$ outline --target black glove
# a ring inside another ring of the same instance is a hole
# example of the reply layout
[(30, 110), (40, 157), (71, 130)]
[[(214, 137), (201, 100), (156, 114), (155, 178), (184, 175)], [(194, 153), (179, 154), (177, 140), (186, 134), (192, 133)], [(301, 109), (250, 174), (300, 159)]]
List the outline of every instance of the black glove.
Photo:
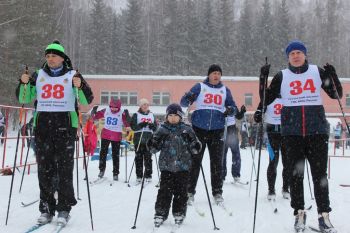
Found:
[(148, 124), (148, 122), (142, 122), (137, 125), (141, 128), (142, 128), (146, 127)]
[(184, 130), (181, 134), (181, 137), (185, 143), (189, 143), (191, 140), (191, 138), (188, 132), (186, 131), (188, 130)]
[(230, 107), (226, 107), (226, 109), (224, 113), (225, 118), (226, 117), (233, 114), (234, 112), (234, 110), (232, 106), (228, 106)]
[(199, 154), (200, 150), (201, 152), (202, 145), (200, 141), (195, 141), (191, 143), (190, 146), (190, 150), (192, 154)]
[(326, 73), (331, 74), (336, 74), (336, 70), (335, 70), (334, 66), (331, 65), (327, 63), (326, 64), (324, 67)]
[(260, 70), (260, 78), (264, 77), (268, 77), (271, 64), (270, 66), (270, 64), (266, 64), (262, 66)]
[(91, 115), (92, 117), (96, 114), (98, 107), (97, 105), (93, 107), (91, 111)]
[(127, 108), (126, 110), (125, 108), (124, 113), (126, 116), (129, 116), (129, 112)]
[(195, 101), (196, 97), (196, 95), (195, 94), (191, 92), (189, 92), (185, 93), (185, 94), (187, 101), (191, 104)]
[(260, 123), (262, 120), (262, 114), (261, 110), (257, 110), (254, 114), (254, 118), (255, 122)]
[(246, 109), (245, 105), (242, 105), (240, 109), (240, 111), (243, 115), (246, 111)]

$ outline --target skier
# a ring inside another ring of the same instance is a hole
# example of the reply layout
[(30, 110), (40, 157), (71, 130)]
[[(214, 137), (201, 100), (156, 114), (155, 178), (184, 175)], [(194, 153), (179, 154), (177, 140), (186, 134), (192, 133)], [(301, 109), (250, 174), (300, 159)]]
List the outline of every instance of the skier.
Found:
[[(2, 113), (1, 111), (0, 113), (0, 137), (3, 137), (4, 137), (5, 131), (5, 118)], [(1, 140), (1, 144), (3, 144), (4, 140), (3, 138)]]
[(191, 117), (192, 127), (202, 144), (202, 148), (199, 155), (193, 159), (193, 165), (190, 173), (189, 196), (189, 204), (193, 203), (201, 165), (206, 145), (208, 146), (210, 159), (212, 194), (217, 205), (224, 201), (222, 195), (223, 191), (222, 188), (223, 184), (222, 175), (222, 165), (223, 143), (222, 137), (224, 132), (225, 118), (227, 116), (233, 116), (237, 114), (238, 110), (236, 105), (232, 97), (230, 90), (221, 83), (222, 70), (219, 65), (213, 64), (208, 68), (208, 75), (203, 82), (195, 84), (181, 99), (181, 105), (187, 107), (195, 102), (195, 108), (196, 108)]
[(130, 130), (128, 121), (129, 115), (127, 108), (121, 113), (121, 102), (119, 99), (115, 99), (111, 98), (109, 106), (105, 109), (96, 112), (98, 106), (94, 107), (91, 113), (93, 120), (96, 120), (104, 118), (105, 119), (105, 123), (101, 133), (101, 147), (99, 161), (99, 171), (98, 178), (100, 179), (104, 177), (106, 166), (106, 159), (108, 151), (109, 144), (113, 145), (112, 146), (113, 174), (113, 180), (117, 181), (119, 173), (119, 163), (120, 145), (122, 138), (122, 127), (125, 126), (127, 131)]
[(140, 99), (139, 104), (140, 108), (137, 112), (133, 114), (131, 121), (131, 128), (134, 132), (134, 136), (133, 141), (135, 148), (136, 155), (135, 160), (136, 173), (137, 179), (137, 183), (141, 183), (143, 175), (143, 165), (145, 168), (145, 180), (147, 183), (151, 182), (152, 176), (152, 154), (149, 150), (146, 145), (147, 141), (151, 138), (153, 133), (157, 128), (156, 122), (155, 118), (153, 114), (149, 109), (149, 103), (147, 99)]
[(340, 141), (342, 134), (342, 126), (341, 122), (338, 122), (336, 126), (334, 128), (333, 126), (334, 135), (335, 143), (337, 150), (340, 146)]
[[(333, 233), (337, 232), (331, 223), (329, 217), (329, 213), (331, 210), (329, 198), (329, 192), (327, 176), (328, 146), (328, 136), (327, 121), (325, 115), (325, 111), (322, 103), (321, 88), (325, 91), (330, 98), (335, 99), (342, 97), (342, 86), (337, 76), (335, 68), (331, 65), (327, 63), (323, 69), (314, 65), (309, 64), (306, 58), (307, 50), (304, 44), (300, 41), (291, 41), (286, 49), (286, 54), (288, 58), (289, 64), (288, 68), (278, 72), (274, 77), (269, 87), (266, 91), (266, 105), (270, 104), (279, 96), (281, 96), (283, 107), (281, 113), (281, 135), (284, 137), (283, 142), (286, 149), (287, 165), (292, 173), (290, 186), (291, 202), (291, 206), (294, 210), (295, 222), (294, 227), (297, 233), (305, 230), (306, 214), (304, 210), (304, 194), (303, 183), (305, 158), (309, 160), (314, 186), (314, 190), (317, 206), (319, 227), (322, 232)], [(260, 77), (267, 77), (269, 72), (270, 65), (266, 64), (261, 69), (261, 73)]]
[[(270, 147), (269, 152), (269, 164), (267, 170), (268, 191), (267, 200), (273, 200), (276, 198), (275, 185), (277, 173), (277, 168), (279, 160), (279, 152), (281, 149), (282, 162), (283, 168), (282, 175), (283, 179), (282, 194), (283, 198), (288, 199), (290, 198), (289, 187), (289, 182), (290, 176), (287, 170), (287, 164), (285, 152), (285, 148), (283, 145), (283, 139), (281, 136), (281, 110), (283, 106), (280, 98), (276, 98), (271, 104), (269, 104), (265, 110), (265, 126), (268, 138), (268, 147)], [(261, 117), (262, 105), (260, 105), (254, 115), (254, 119), (258, 124), (262, 121)]]
[[(26, 73), (21, 76), (19, 85), (16, 90), (16, 94), (19, 102), (24, 104), (29, 103), (36, 99), (35, 105), (36, 111), (34, 114), (34, 130), (36, 150), (36, 159), (38, 166), (38, 175), (40, 191), (40, 201), (39, 208), (41, 215), (38, 219), (38, 224), (45, 224), (51, 222), (56, 210), (58, 211), (57, 223), (61, 225), (66, 225), (69, 218), (69, 213), (71, 209), (77, 202), (74, 195), (73, 177), (75, 142), (77, 133), (78, 121), (78, 103), (75, 95), (79, 95), (80, 103), (86, 105), (92, 102), (93, 95), (89, 86), (80, 74), (72, 70), (70, 58), (64, 52), (64, 48), (57, 40), (46, 47), (45, 54), (46, 61), (43, 65), (41, 69), (33, 73), (31, 77)], [(58, 199), (57, 206), (54, 196), (56, 190), (58, 191)], [(54, 179), (58, 176), (58, 186), (56, 189)]]
[(161, 172), (160, 185), (155, 206), (155, 214), (154, 221), (156, 227), (158, 227), (167, 219), (172, 199), (173, 199), (172, 208), (172, 212), (175, 220), (175, 224), (181, 225), (186, 215), (187, 205), (187, 192), (189, 176), (193, 157), (196, 157), (201, 148), (201, 144), (191, 127), (182, 122), (183, 115), (184, 115), (180, 105), (176, 104), (170, 104), (166, 110), (166, 120), (155, 133), (148, 142), (147, 145), (153, 153), (160, 151), (159, 162), (159, 167)]
[(240, 148), (242, 149), (246, 149), (247, 144), (249, 143), (248, 132), (250, 125), (248, 122), (242, 122), (241, 127), (241, 132), (240, 130), (241, 136), (241, 143)]
[(246, 111), (246, 109), (244, 105), (243, 105), (241, 109), (241, 112), (235, 116), (228, 116), (227, 119), (227, 131), (226, 135), (225, 148), (223, 158), (222, 175), (222, 179), (225, 180), (227, 173), (227, 156), (228, 150), (230, 147), (232, 155), (232, 160), (231, 173), (235, 182), (240, 182), (240, 178), (241, 174), (240, 175), (241, 165), (241, 157), (239, 147), (238, 130), (236, 126), (236, 122), (235, 119), (239, 120), (243, 118)]

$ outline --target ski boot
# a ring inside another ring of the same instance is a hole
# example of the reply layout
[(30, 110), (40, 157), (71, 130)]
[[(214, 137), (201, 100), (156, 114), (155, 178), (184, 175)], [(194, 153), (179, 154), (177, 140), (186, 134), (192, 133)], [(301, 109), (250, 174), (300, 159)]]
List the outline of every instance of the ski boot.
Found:
[(294, 228), (296, 233), (304, 232), (305, 228), (306, 220), (306, 214), (304, 210), (298, 210), (297, 216), (296, 214), (295, 217), (295, 221)]
[(319, 214), (318, 220), (319, 224), (319, 228), (322, 233), (337, 233), (337, 231), (333, 226), (330, 221), (329, 217), (329, 213), (325, 212), (321, 213), (323, 214)]

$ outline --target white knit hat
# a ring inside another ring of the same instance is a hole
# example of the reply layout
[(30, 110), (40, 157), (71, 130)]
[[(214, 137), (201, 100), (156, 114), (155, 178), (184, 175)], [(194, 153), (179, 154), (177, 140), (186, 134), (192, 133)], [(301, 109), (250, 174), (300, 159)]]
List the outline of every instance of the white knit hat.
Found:
[(139, 100), (139, 106), (142, 106), (144, 104), (149, 104), (149, 101), (145, 98), (143, 98)]

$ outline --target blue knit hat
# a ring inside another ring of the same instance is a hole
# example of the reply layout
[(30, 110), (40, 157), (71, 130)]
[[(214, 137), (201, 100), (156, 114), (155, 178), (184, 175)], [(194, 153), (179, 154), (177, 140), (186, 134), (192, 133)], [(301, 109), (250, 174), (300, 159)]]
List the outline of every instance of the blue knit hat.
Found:
[(183, 118), (184, 114), (180, 105), (175, 103), (173, 103), (169, 105), (166, 110), (166, 116), (167, 118), (169, 114), (175, 114), (179, 116), (181, 118)]
[(295, 41), (290, 42), (287, 47), (285, 51), (288, 58), (290, 52), (292, 52), (294, 50), (298, 50), (302, 51), (306, 56), (307, 54), (307, 49), (304, 44), (303, 42), (295, 40)]

